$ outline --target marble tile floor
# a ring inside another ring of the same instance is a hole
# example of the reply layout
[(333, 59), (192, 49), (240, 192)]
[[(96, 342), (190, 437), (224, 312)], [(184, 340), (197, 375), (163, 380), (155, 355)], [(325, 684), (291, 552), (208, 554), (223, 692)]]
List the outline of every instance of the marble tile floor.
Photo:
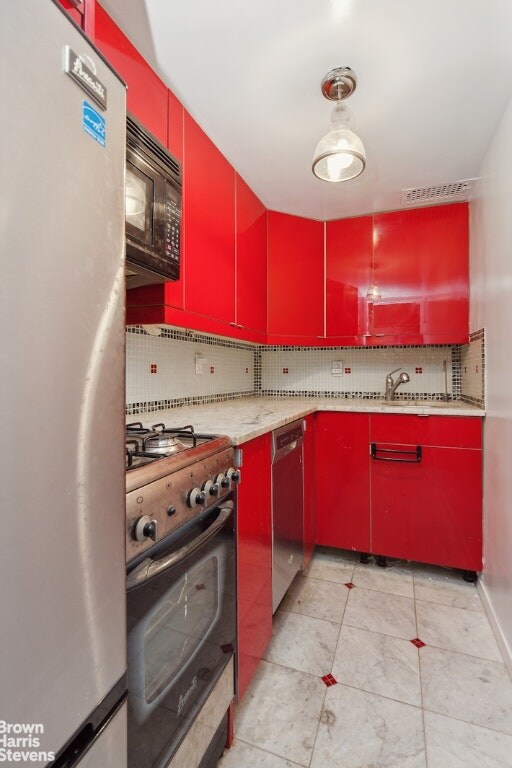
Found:
[(305, 574), (297, 576), (274, 618), (273, 636), (264, 658), (235, 715), (235, 741), (217, 765), (224, 768), (512, 768), (512, 684), (475, 586), (464, 582), (457, 571), (392, 561), (385, 570), (372, 562), (362, 566), (354, 553), (318, 548)]

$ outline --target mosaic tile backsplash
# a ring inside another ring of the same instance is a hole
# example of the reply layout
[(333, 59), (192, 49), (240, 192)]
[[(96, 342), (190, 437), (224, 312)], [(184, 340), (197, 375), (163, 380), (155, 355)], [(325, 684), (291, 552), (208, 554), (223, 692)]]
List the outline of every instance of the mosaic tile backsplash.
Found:
[(470, 344), (461, 346), (461, 399), (467, 403), (482, 407), (485, 405), (485, 343), (484, 330), (480, 330), (470, 335)]
[(404, 346), (373, 348), (328, 348), (260, 346), (169, 327), (133, 326), (127, 329), (126, 385), (127, 413), (133, 414), (190, 404), (199, 404), (255, 395), (292, 396), (329, 396), (380, 399), (384, 394), (386, 374), (398, 367), (410, 375), (410, 382), (399, 386), (395, 395), (397, 399), (464, 400), (475, 405), (484, 406), (484, 332), (479, 331), (471, 335), (470, 344), (462, 346)]

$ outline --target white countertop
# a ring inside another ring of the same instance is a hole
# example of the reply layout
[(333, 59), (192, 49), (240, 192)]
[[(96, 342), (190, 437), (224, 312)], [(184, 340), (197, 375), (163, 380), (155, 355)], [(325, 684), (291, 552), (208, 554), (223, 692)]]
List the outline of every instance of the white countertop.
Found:
[(321, 411), (384, 413), (447, 416), (465, 416), (482, 417), (486, 415), (484, 410), (459, 401), (449, 402), (419, 401), (415, 405), (398, 400), (391, 404), (376, 400), (332, 398), (310, 398), (294, 397), (290, 398), (253, 396), (204, 405), (194, 405), (127, 416), (126, 423), (141, 422), (147, 428), (158, 422), (163, 422), (168, 426), (181, 426), (192, 423), (196, 432), (228, 435), (236, 446), (309, 414)]

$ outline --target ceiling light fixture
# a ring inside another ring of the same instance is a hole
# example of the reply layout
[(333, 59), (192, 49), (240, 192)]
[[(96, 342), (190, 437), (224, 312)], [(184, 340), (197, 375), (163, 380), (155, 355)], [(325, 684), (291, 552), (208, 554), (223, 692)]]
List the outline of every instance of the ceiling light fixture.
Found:
[(347, 181), (360, 175), (364, 170), (366, 163), (366, 153), (362, 141), (349, 127), (351, 117), (348, 108), (341, 102), (352, 94), (356, 87), (356, 75), (349, 67), (340, 67), (332, 70), (326, 74), (322, 81), (321, 86), (322, 93), (325, 98), (336, 102), (331, 118), (332, 126), (329, 132), (319, 141), (314, 154), (312, 168), (314, 175), (321, 180), (332, 182)]

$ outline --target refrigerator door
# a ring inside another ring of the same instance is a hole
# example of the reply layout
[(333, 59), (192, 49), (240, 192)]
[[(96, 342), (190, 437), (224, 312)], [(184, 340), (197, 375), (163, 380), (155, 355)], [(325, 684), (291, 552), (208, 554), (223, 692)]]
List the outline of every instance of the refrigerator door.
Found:
[(78, 763), (76, 768), (126, 768), (127, 762), (127, 741), (126, 737), (127, 723), (127, 705), (125, 702), (99, 735), (90, 748)]
[[(58, 752), (125, 672), (124, 393), (124, 225), (125, 87), (54, 2), (9, 2), (3, 10), (0, 37), (2, 116), (1, 122), (0, 245), (2, 264), (0, 287), (0, 423), (2, 427), (2, 460), (0, 464), (0, 507), (2, 511), (0, 546), (0, 615), (1, 619), (0, 714), (7, 723), (42, 724), (41, 749)], [(67, 46), (87, 64), (77, 78), (101, 81), (108, 95), (105, 110), (65, 68)]]

